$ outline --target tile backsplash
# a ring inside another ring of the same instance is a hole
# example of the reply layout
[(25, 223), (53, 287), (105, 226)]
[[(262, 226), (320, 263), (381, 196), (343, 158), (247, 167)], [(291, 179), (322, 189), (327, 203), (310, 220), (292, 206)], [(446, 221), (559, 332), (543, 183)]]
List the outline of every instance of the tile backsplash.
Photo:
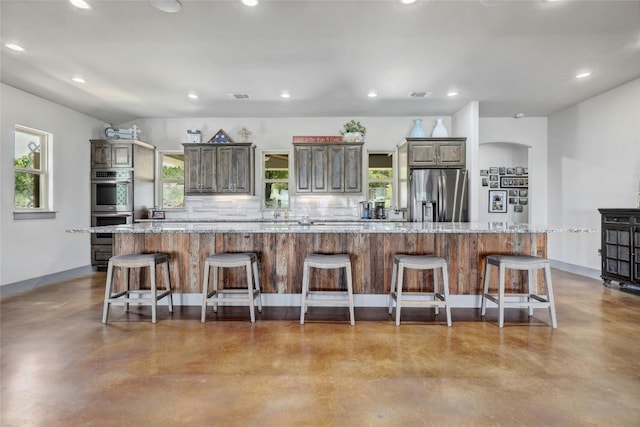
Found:
[(243, 221), (276, 219), (281, 220), (287, 218), (294, 220), (307, 216), (312, 220), (355, 220), (359, 219), (358, 203), (364, 200), (362, 196), (337, 196), (333, 195), (319, 196), (291, 196), (289, 209), (262, 209), (260, 196), (185, 196), (185, 209), (181, 211), (166, 211), (166, 218), (172, 220), (192, 220)]

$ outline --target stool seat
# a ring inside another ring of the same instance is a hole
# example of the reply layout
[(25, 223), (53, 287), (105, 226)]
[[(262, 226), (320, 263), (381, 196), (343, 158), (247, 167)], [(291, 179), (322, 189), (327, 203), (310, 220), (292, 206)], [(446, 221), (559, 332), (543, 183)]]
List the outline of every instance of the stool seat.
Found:
[[(304, 325), (304, 318), (309, 305), (318, 306), (349, 306), (350, 325), (355, 325), (351, 263), (349, 254), (314, 254), (306, 255), (303, 266), (303, 279), (301, 297), (301, 308), (300, 323)], [(310, 282), (311, 268), (322, 269), (339, 269), (344, 268), (346, 272), (347, 291), (324, 291), (310, 290)]]
[[(504, 308), (528, 308), (529, 317), (533, 315), (533, 308), (548, 308), (552, 327), (557, 329), (557, 324), (550, 268), (550, 261), (544, 258), (527, 255), (499, 255), (493, 254), (486, 257), (485, 273), (481, 307), (481, 317), (486, 316), (487, 300), (497, 304), (499, 313), (498, 323), (500, 328), (504, 326)], [(528, 271), (527, 289), (526, 293), (505, 292), (505, 277), (506, 269)], [(497, 294), (489, 292), (490, 275), (492, 265), (499, 268), (499, 280)], [(546, 293), (542, 295), (538, 294), (537, 270), (543, 269)]]
[(166, 262), (168, 259), (168, 255), (163, 253), (153, 253), (149, 254), (127, 254), (119, 255), (111, 257), (110, 261), (114, 266), (134, 268), (139, 267), (146, 267), (149, 262), (153, 262), (157, 263)]
[(213, 264), (224, 267), (228, 267), (243, 266), (247, 262), (251, 262), (256, 261), (257, 258), (255, 253), (219, 253), (211, 255), (207, 258), (210, 262), (213, 266)]
[[(255, 310), (254, 303), (257, 298), (258, 312), (262, 312), (262, 306), (257, 258), (256, 253), (216, 253), (206, 258), (203, 279), (203, 284), (201, 318), (201, 322), (205, 324), (206, 314), (206, 309), (209, 302), (213, 302), (213, 309), (216, 313), (218, 304), (224, 302), (230, 302), (247, 304), (249, 306), (251, 323), (255, 323)], [(219, 268), (234, 268), (243, 266), (246, 270), (247, 284), (245, 288), (218, 289), (219, 281), (218, 277)], [(209, 292), (210, 269), (213, 268), (213, 290)]]
[(499, 266), (502, 263), (511, 266), (507, 268), (526, 270), (530, 268), (542, 268), (550, 262), (543, 258), (525, 255), (516, 256), (512, 255), (490, 255), (486, 257), (486, 261), (491, 264)]
[[(416, 255), (396, 254), (393, 258), (393, 262), (390, 293), (389, 296), (389, 316), (393, 311), (393, 302), (396, 301), (396, 326), (400, 326), (400, 316), (402, 305), (427, 306), (434, 307), (436, 316), (439, 314), (439, 308), (444, 308), (445, 310), (448, 326), (452, 326), (449, 299), (449, 290), (447, 261), (443, 258), (432, 255)], [(411, 292), (403, 290), (404, 282), (404, 269), (425, 270), (433, 270), (433, 292)], [(441, 273), (443, 286), (442, 293), (439, 292), (438, 275), (438, 269)]]
[[(173, 312), (172, 295), (168, 263), (169, 258), (168, 254), (162, 253), (150, 253), (148, 254), (126, 254), (114, 256), (109, 259), (108, 263), (102, 323), (107, 323), (110, 305), (113, 303), (124, 303), (125, 311), (129, 310), (129, 304), (147, 304), (152, 306), (152, 323), (156, 323), (157, 313), (157, 301), (168, 296), (168, 303), (169, 311)], [(143, 289), (139, 289), (133, 290), (129, 289), (129, 268), (149, 268), (149, 275), (151, 286), (149, 290)], [(123, 269), (124, 287), (124, 291), (113, 294), (113, 269), (116, 267)], [(155, 267), (160, 264), (163, 266), (164, 278), (166, 288), (163, 290), (157, 290)], [(130, 294), (135, 294), (139, 296), (133, 299)]]

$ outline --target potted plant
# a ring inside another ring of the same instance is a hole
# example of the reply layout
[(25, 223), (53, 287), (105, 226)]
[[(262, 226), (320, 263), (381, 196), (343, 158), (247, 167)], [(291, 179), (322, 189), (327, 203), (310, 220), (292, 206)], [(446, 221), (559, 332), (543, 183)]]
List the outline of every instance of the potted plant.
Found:
[(343, 142), (363, 142), (366, 133), (366, 129), (359, 121), (351, 120), (343, 125), (343, 130), (340, 131), (340, 133), (343, 137)]

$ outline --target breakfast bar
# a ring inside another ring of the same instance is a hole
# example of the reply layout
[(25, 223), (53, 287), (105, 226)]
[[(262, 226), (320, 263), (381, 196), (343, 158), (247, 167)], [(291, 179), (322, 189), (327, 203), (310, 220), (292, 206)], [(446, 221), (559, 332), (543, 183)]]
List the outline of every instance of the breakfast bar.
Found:
[[(431, 254), (445, 258), (449, 267), (449, 292), (454, 298), (454, 305), (460, 305), (460, 296), (467, 296), (467, 305), (477, 306), (482, 289), (485, 257), (490, 254), (529, 255), (546, 258), (548, 232), (580, 231), (545, 227), (535, 227), (525, 224), (491, 223), (485, 224), (457, 223), (363, 222), (314, 222), (307, 225), (296, 222), (154, 222), (95, 227), (88, 231), (113, 233), (114, 255), (137, 253), (161, 252), (169, 254), (171, 281), (175, 293), (184, 296), (182, 303), (190, 305), (188, 295), (202, 293), (203, 266), (208, 255), (225, 252), (255, 252), (260, 266), (260, 281), (266, 305), (295, 305), (300, 302), (296, 296), (301, 292), (303, 259), (309, 253), (344, 253), (350, 255), (353, 271), (356, 305), (384, 305), (390, 289), (392, 262), (394, 254)], [(344, 279), (339, 272), (321, 271), (319, 281), (330, 289), (343, 286)], [(432, 280), (431, 272), (408, 271), (407, 282), (424, 285)], [(507, 290), (517, 288), (525, 277), (519, 273), (507, 276)], [(243, 271), (223, 275), (224, 286), (243, 280)]]

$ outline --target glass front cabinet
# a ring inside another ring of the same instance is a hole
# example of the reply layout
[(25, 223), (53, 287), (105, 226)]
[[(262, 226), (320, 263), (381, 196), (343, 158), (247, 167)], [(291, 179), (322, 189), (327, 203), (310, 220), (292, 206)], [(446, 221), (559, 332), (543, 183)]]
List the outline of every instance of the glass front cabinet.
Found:
[(612, 280), (618, 282), (621, 286), (632, 285), (640, 286), (640, 209), (599, 209), (601, 216), (601, 276), (605, 284), (610, 284)]

